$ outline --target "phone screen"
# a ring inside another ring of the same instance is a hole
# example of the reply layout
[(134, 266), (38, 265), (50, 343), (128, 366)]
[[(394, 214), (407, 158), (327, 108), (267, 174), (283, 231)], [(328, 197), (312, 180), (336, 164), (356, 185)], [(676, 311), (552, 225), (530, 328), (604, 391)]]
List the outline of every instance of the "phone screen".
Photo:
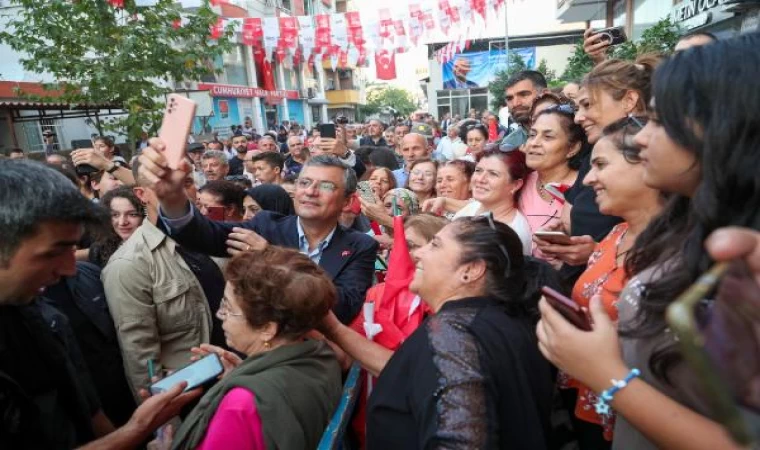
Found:
[(216, 354), (212, 353), (199, 360), (181, 369), (157, 382), (150, 386), (151, 393), (155, 395), (170, 389), (177, 384), (186, 380), (188, 384), (185, 391), (191, 390), (220, 375), (224, 370), (219, 358)]

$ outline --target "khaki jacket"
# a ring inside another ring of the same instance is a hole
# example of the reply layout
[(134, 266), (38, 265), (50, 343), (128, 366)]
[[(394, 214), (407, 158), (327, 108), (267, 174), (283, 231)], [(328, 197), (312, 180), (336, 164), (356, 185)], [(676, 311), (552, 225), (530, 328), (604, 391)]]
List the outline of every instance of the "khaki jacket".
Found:
[(113, 254), (101, 275), (110, 311), (114, 321), (121, 349), (127, 378), (134, 394), (149, 384), (148, 360), (153, 359), (156, 373), (163, 369), (174, 370), (190, 363), (190, 348), (209, 341), (212, 323), (209, 305), (201, 286), (194, 274), (176, 250), (177, 244), (146, 219), (129, 239)]

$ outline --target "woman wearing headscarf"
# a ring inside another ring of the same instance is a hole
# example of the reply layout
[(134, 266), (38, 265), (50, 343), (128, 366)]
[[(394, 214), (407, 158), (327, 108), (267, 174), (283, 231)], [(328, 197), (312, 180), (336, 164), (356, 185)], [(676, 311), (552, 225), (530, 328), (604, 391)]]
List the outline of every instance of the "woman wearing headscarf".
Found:
[(265, 184), (246, 190), (244, 201), (244, 220), (248, 220), (254, 217), (260, 210), (269, 211), (288, 216), (295, 214), (293, 202), (287, 191), (279, 185), (273, 184)]

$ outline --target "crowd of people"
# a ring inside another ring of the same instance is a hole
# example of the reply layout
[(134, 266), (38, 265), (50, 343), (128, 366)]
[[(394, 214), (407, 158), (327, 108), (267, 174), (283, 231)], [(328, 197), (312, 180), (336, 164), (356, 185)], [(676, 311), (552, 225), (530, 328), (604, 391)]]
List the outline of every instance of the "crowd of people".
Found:
[[(21, 151), (0, 162), (0, 448), (315, 449), (340, 401), (343, 377), (353, 363), (367, 373), (348, 435), (355, 448), (743, 449), (724, 428), (724, 416), (701, 381), (704, 376), (684, 355), (666, 317), (667, 308), (716, 262), (743, 259), (760, 281), (760, 177), (756, 169), (760, 154), (760, 92), (748, 82), (760, 69), (760, 34), (748, 34), (722, 40), (703, 34), (683, 37), (672, 55), (642, 55), (635, 61), (608, 59), (605, 44), (588, 32), (585, 48), (596, 64), (584, 78), (552, 92), (539, 71), (517, 72), (506, 82), (506, 110), (436, 118), (422, 110), (389, 125), (376, 118), (357, 125), (338, 117), (334, 139), (289, 123), (259, 137), (248, 119), (226, 139), (188, 143), (186, 160), (170, 169), (160, 138), (143, 139), (137, 156), (127, 162), (109, 137), (96, 138), (93, 148), (74, 150), (68, 158), (51, 151), (44, 163), (29, 161)], [(210, 386), (183, 392), (185, 383), (153, 396), (146, 389), (162, 377), (212, 353), (221, 359), (225, 372)], [(545, 286), (566, 295), (581, 313), (575, 318), (542, 293)], [(752, 424), (760, 402), (742, 403)], [(730, 385), (733, 368), (723, 368)]]

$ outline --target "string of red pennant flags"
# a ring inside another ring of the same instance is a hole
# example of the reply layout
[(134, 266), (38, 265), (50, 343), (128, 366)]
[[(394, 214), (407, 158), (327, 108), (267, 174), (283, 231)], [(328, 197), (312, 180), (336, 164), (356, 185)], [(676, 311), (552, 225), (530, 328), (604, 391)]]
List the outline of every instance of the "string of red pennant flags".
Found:
[[(443, 63), (451, 59), (457, 53), (469, 47), (469, 37), (485, 29), (487, 20), (499, 15), (507, 0), (410, 0), (406, 8), (400, 9), (381, 8), (375, 13), (366, 10), (310, 16), (287, 16), (243, 19), (219, 17), (210, 30), (210, 39), (219, 39), (228, 27), (232, 28), (243, 45), (253, 47), (255, 54), (267, 62), (274, 60), (281, 64), (288, 62), (295, 66), (304, 61), (312, 63), (319, 58), (330, 63), (333, 68), (364, 65), (370, 56), (374, 55), (378, 79), (395, 79), (395, 55), (406, 51), (419, 44), (422, 37), (428, 37), (437, 30), (451, 39), (449, 43), (435, 53), (436, 60)], [(203, 0), (179, 0), (184, 7), (198, 7)], [(154, 6), (158, 0), (134, 0), (137, 6)], [(124, 0), (106, 0), (116, 8), (124, 8)], [(213, 7), (230, 0), (209, 0)], [(181, 26), (181, 22), (174, 21), (174, 28)]]

